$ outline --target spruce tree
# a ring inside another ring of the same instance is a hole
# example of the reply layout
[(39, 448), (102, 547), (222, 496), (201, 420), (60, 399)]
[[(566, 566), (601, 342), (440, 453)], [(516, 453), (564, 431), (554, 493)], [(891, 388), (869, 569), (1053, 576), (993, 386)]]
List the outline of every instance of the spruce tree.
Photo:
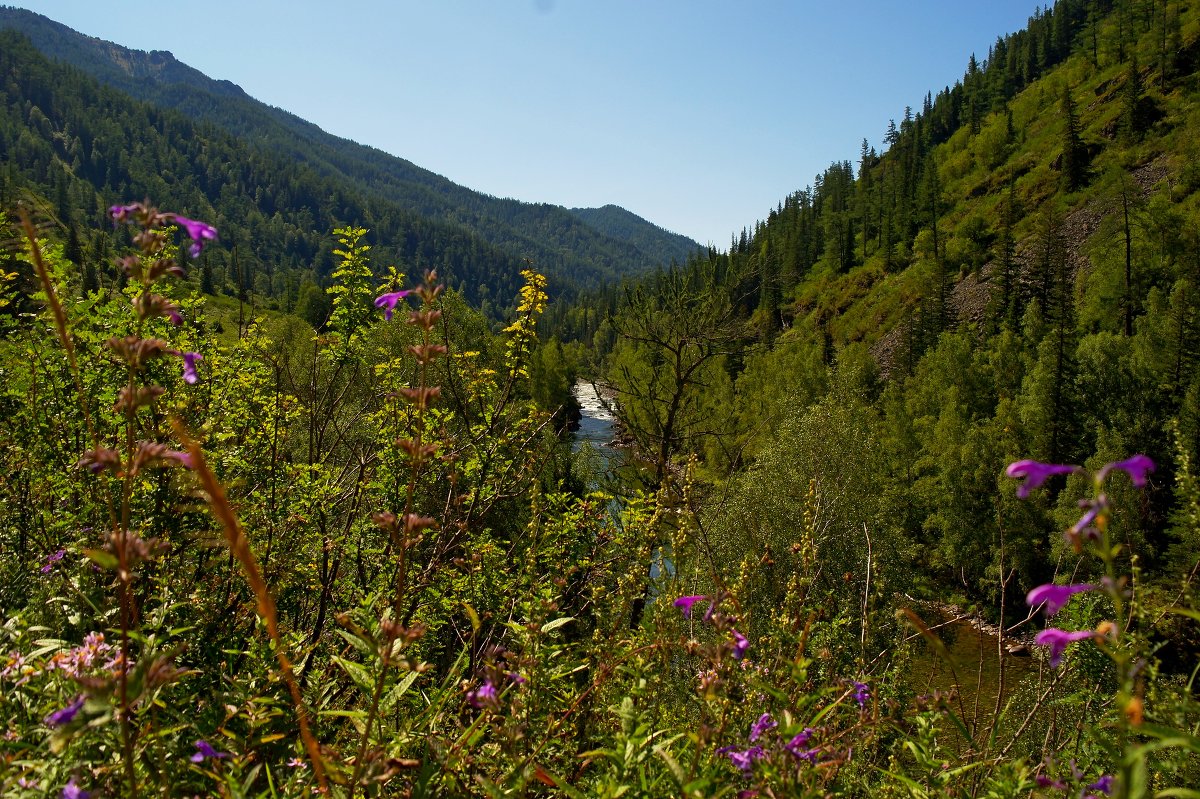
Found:
[(1061, 170), (1064, 187), (1068, 192), (1076, 191), (1086, 184), (1087, 168), (1087, 152), (1080, 135), (1079, 124), (1069, 85), (1064, 87), (1061, 105), (1061, 112), (1064, 118), (1063, 149), (1061, 159)]

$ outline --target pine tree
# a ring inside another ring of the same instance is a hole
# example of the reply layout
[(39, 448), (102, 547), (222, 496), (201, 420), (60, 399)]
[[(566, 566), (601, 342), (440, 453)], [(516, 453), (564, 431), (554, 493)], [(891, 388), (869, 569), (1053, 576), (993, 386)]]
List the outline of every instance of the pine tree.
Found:
[(1066, 191), (1073, 192), (1085, 186), (1087, 174), (1087, 152), (1080, 135), (1079, 124), (1069, 85), (1064, 87), (1061, 105), (1061, 112), (1064, 118), (1063, 149), (1061, 159), (1061, 173)]
[(1127, 142), (1139, 140), (1145, 128), (1144, 98), (1145, 88), (1136, 54), (1131, 60), (1126, 72), (1122, 95), (1122, 114), (1120, 126), (1122, 136)]

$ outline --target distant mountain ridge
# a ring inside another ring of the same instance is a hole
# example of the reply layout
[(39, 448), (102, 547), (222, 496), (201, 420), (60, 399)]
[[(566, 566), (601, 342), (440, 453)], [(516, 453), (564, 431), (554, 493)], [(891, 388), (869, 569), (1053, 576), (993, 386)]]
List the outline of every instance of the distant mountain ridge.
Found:
[(212, 124), (252, 143), (269, 143), (275, 154), (295, 159), (326, 178), (351, 181), (355, 189), (433, 221), (460, 227), (519, 258), (527, 257), (563, 285), (588, 286), (684, 260), (702, 247), (618, 207), (569, 210), (558, 206), (498, 198), (470, 190), (402, 158), (334, 136), (288, 112), (256, 101), (230, 81), (212, 79), (164, 51), (143, 52), (85, 35), (32, 11), (0, 6), (0, 27), (20, 31), (47, 57), (67, 63), (90, 76), (137, 99), (177, 111), (194, 120)]

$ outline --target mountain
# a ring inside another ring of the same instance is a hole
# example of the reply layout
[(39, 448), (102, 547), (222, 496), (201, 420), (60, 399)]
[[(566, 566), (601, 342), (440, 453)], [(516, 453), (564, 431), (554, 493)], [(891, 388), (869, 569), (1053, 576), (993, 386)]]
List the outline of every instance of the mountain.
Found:
[(688, 257), (697, 253), (696, 243), (687, 237), (667, 231), (621, 207), (611, 204), (598, 208), (570, 208), (572, 214), (600, 232), (613, 238), (630, 243), (640, 251), (652, 256), (657, 263), (684, 262)]
[[(883, 153), (863, 141), (856, 160), (834, 162), (807, 187), (787, 196), (726, 252), (708, 252), (669, 274), (655, 274), (562, 313), (560, 333), (605, 348), (606, 377), (617, 393), (626, 433), (654, 459), (656, 483), (694, 457), (687, 470), (720, 484), (709, 540), (720, 541), (707, 562), (736, 562), (750, 552), (787, 574), (811, 561), (859, 586), (872, 544), (839, 563), (855, 535), (888, 536), (930, 583), (984, 605), (1019, 602), (1029, 588), (1057, 577), (1096, 529), (1079, 520), (1081, 476), (1052, 480), (1036, 503), (1017, 502), (1005, 466), (1021, 459), (1096, 468), (1141, 453), (1159, 465), (1143, 495), (1118, 481), (1100, 501), (1122, 505), (1104, 539), (1169, 588), (1200, 550), (1190, 506), (1200, 447), (1200, 6), (1184, 2), (1140, 4), (1116, 0), (1061, 0), (1036, 12), (1025, 29), (995, 41), (984, 60), (972, 56), (961, 80), (925, 97), (887, 127)], [(783, 588), (765, 607), (787, 601)]]
[[(529, 258), (562, 290), (594, 286), (689, 257), (702, 248), (693, 241), (668, 232), (612, 205), (601, 217), (573, 212), (561, 207), (494, 197), (469, 190), (403, 159), (329, 134), (292, 114), (254, 100), (232, 82), (212, 79), (162, 51), (138, 51), (84, 35), (32, 11), (0, 7), (0, 29), (12, 29), (26, 36), (45, 57), (69, 64), (93, 79), (155, 107), (176, 111), (191, 121), (212, 126), (235, 137), (241, 145), (285, 159), (336, 185), (339, 191), (371, 203), (382, 203), (395, 213), (413, 215), (426, 224), (455, 230), (455, 235), (474, 239), (515, 259)], [(608, 218), (617, 210), (622, 222), (615, 226)]]

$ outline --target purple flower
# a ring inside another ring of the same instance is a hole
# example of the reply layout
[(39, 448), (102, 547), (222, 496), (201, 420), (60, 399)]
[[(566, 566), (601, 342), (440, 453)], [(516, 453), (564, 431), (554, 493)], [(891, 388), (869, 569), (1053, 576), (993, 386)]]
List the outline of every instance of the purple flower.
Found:
[(1099, 791), (1107, 795), (1111, 794), (1113, 783), (1113, 777), (1110, 775), (1102, 775), (1097, 781), (1087, 786), (1085, 790), (1092, 791)]
[(217, 232), (215, 227), (203, 222), (190, 219), (179, 215), (174, 215), (174, 221), (184, 228), (193, 241), (189, 251), (193, 258), (199, 256), (206, 241), (217, 239)]
[(786, 744), (784, 748), (796, 757), (802, 757), (802, 749), (809, 743), (814, 732), (812, 728), (806, 727)]
[(527, 681), (525, 677), (514, 671), (515, 672), (507, 672), (506, 675), (513, 684), (518, 685), (525, 684)]
[(181, 352), (178, 353), (184, 362), (183, 378), (186, 383), (191, 384), (195, 384), (199, 378), (196, 369), (196, 362), (203, 359), (202, 354), (195, 352)]
[(73, 720), (85, 703), (85, 697), (81, 695), (73, 702), (67, 706), (51, 713), (44, 718), (44, 723), (50, 727), (60, 727), (68, 724)]
[(60, 795), (62, 799), (90, 799), (91, 794), (78, 786), (75, 781), (75, 777), (71, 777), (66, 786), (63, 787)]
[(692, 606), (698, 602), (705, 600), (707, 597), (700, 595), (690, 595), (686, 596), (682, 596), (674, 600), (673, 605), (682, 610), (684, 618), (690, 618)]
[(495, 685), (489, 681), (485, 681), (479, 688), (468, 693), (467, 698), (469, 703), (475, 708), (490, 707), (496, 707), (498, 704), (498, 697)]
[(1009, 477), (1025, 479), (1018, 487), (1016, 493), (1017, 497), (1023, 499), (1028, 497), (1032, 490), (1040, 486), (1052, 475), (1072, 473), (1078, 469), (1073, 465), (1047, 464), (1031, 460), (1020, 460), (1009, 465), (1004, 473)]
[(127, 205), (114, 205), (109, 208), (109, 215), (114, 219), (114, 224), (125, 220), (130, 215), (142, 210), (142, 206), (139, 202)]
[(66, 549), (61, 549), (47, 557), (46, 562), (40, 569), (41, 573), (46, 574), (50, 573), (53, 567), (52, 564), (63, 559), (66, 553)]
[(1083, 516), (1069, 529), (1067, 536), (1069, 540), (1080, 535), (1086, 530), (1092, 527), (1097, 516), (1107, 505), (1107, 497), (1102, 493), (1096, 500), (1086, 499), (1080, 501), (1080, 506), (1086, 509)]
[(1146, 474), (1155, 469), (1155, 464), (1150, 458), (1142, 454), (1137, 454), (1125, 460), (1107, 464), (1101, 468), (1097, 476), (1099, 480), (1103, 480), (1113, 469), (1120, 469), (1128, 473), (1135, 487), (1143, 487), (1146, 482)]
[(856, 681), (854, 683), (854, 698), (860, 708), (864, 708), (870, 697), (870, 691), (868, 686), (864, 683)]
[(735, 659), (741, 659), (749, 647), (750, 643), (740, 632), (735, 629), (732, 632), (734, 643), (732, 654)]
[(1061, 663), (1064, 651), (1069, 643), (1087, 639), (1093, 637), (1094, 633), (1090, 630), (1074, 631), (1066, 631), (1055, 628), (1047, 628), (1039, 633), (1035, 639), (1035, 644), (1049, 647), (1050, 660), (1052, 667), (1057, 667)]
[(197, 751), (190, 757), (190, 761), (194, 763), (200, 763), (207, 759), (215, 759), (228, 758), (230, 754), (216, 751), (207, 741), (202, 739), (194, 742)]
[(1033, 607), (1044, 604), (1045, 615), (1052, 616), (1064, 607), (1074, 594), (1087, 591), (1094, 590), (1095, 586), (1088, 584), (1076, 584), (1066, 585), (1044, 584), (1029, 591), (1027, 595), (1027, 604)]
[(377, 308), (383, 308), (384, 312), (385, 320), (390, 321), (397, 305), (400, 300), (412, 293), (412, 290), (402, 290), (397, 292), (385, 293), (376, 298), (374, 303)]
[(1064, 782), (1056, 779), (1052, 779), (1042, 774), (1038, 774), (1035, 778), (1035, 783), (1040, 787), (1045, 788), (1052, 787), (1061, 790), (1065, 790), (1067, 786)]
[(741, 751), (728, 751), (728, 756), (731, 762), (745, 773), (747, 774), (752, 770), (754, 762), (761, 759), (765, 756), (765, 752), (761, 746), (757, 746)]
[(759, 737), (768, 731), (777, 727), (777, 722), (774, 721), (769, 713), (763, 713), (756, 722), (752, 725), (748, 740), (752, 743), (756, 741)]

